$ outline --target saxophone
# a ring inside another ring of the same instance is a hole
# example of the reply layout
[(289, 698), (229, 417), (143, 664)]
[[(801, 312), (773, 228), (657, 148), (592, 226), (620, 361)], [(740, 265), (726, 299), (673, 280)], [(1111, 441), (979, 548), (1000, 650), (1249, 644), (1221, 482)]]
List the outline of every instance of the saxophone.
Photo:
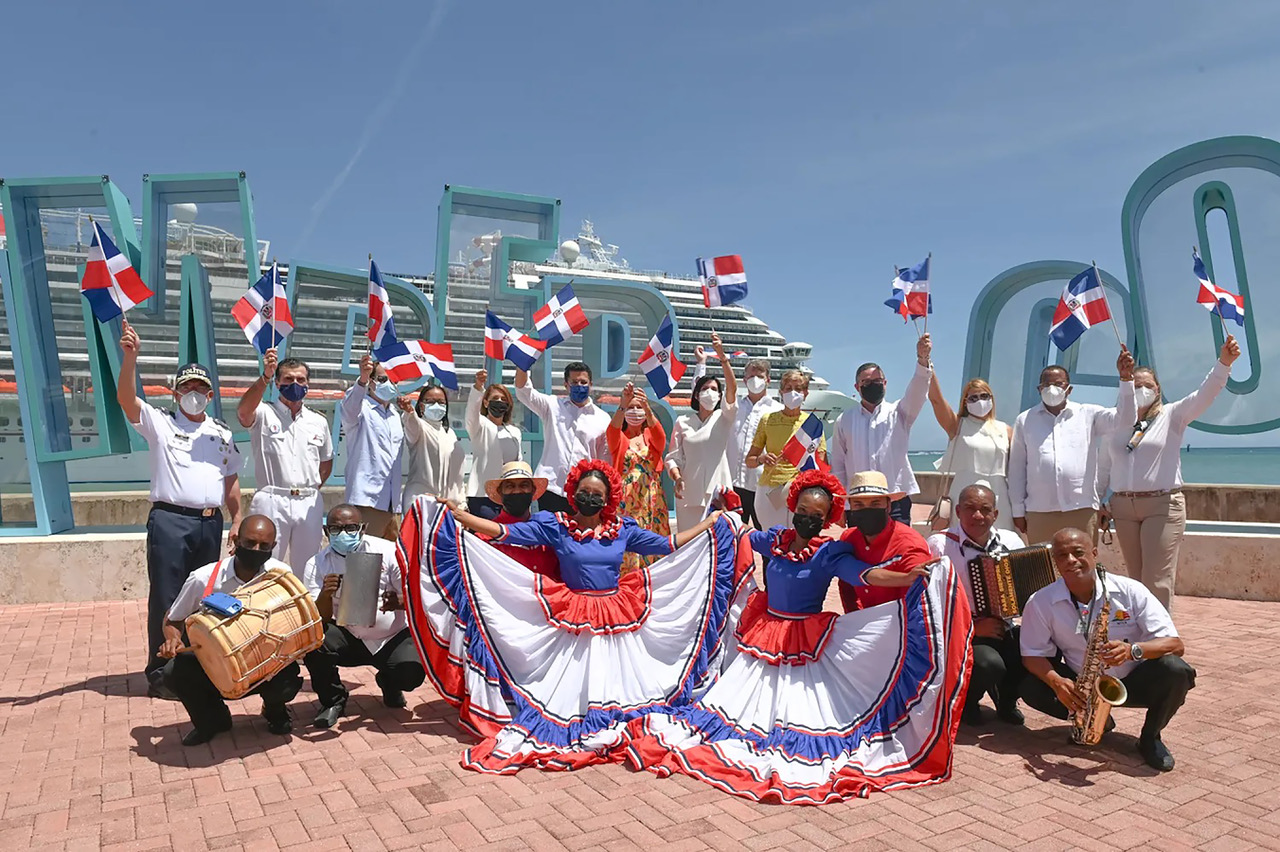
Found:
[(1108, 628), (1110, 608), (1109, 596), (1105, 595), (1105, 577), (1099, 570), (1099, 578), (1104, 584), (1104, 601), (1100, 613), (1090, 631), (1084, 662), (1075, 682), (1076, 694), (1086, 697), (1084, 710), (1071, 715), (1071, 737), (1074, 743), (1090, 746), (1098, 744), (1103, 734), (1113, 706), (1125, 704), (1127, 697), (1127, 689), (1119, 679), (1103, 673), (1104, 665), (1100, 654), (1108, 642)]

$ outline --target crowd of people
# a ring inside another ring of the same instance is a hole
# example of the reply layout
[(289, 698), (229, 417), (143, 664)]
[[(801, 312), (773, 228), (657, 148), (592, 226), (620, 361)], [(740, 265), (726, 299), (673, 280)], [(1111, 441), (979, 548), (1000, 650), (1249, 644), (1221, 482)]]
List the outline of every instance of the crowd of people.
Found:
[[(1105, 663), (1129, 688), (1129, 705), (1149, 707), (1137, 746), (1147, 763), (1166, 772), (1175, 764), (1160, 735), (1196, 679), (1169, 615), (1186, 515), (1178, 455), (1183, 433), (1224, 388), (1240, 346), (1229, 336), (1201, 388), (1181, 400), (1164, 401), (1157, 376), (1121, 346), (1115, 406), (1076, 403), (1068, 369), (1049, 365), (1039, 376), (1040, 402), (1009, 423), (997, 419), (995, 395), (985, 379), (970, 378), (952, 409), (933, 370), (930, 335), (917, 339), (915, 368), (899, 401), (888, 400), (884, 368), (867, 362), (854, 373), (858, 404), (843, 412), (817, 453), (818, 470), (798, 471), (783, 451), (802, 424), (809, 377), (794, 369), (775, 377), (767, 360), (748, 361), (739, 380), (718, 336), (711, 339), (722, 373), (710, 375), (699, 347), (689, 408), (667, 433), (644, 389), (627, 384), (613, 413), (595, 403), (591, 366), (575, 361), (563, 370), (564, 395), (541, 393), (517, 370), (514, 392), (480, 370), (469, 390), (464, 420), (472, 462), (464, 482), (465, 448), (450, 424), (451, 396), (437, 385), (405, 397), (370, 355), (339, 405), (346, 457), (344, 501), (324, 516), (320, 490), (332, 472), (335, 440), (325, 419), (307, 405), (309, 366), (267, 351), (262, 374), (240, 399), (236, 419), (250, 434), (257, 487), (246, 518), (240, 513), (240, 456), (228, 427), (206, 415), (215, 390), (207, 368), (185, 364), (173, 378), (174, 411), (165, 413), (136, 395), (137, 331), (125, 323), (117, 400), (151, 450), (147, 675), (151, 696), (182, 700), (194, 724), (184, 743), (204, 743), (231, 725), (226, 705), (182, 644), (183, 623), (210, 593), (231, 591), (275, 566), (300, 576), (325, 621), (324, 644), (303, 659), (321, 708), (313, 724), (331, 728), (347, 711), (340, 666), (373, 666), (385, 705), (396, 708), (427, 678), (483, 743), (467, 752), (463, 765), (491, 773), (623, 761), (662, 775), (679, 772), (756, 800), (816, 803), (947, 778), (957, 723), (982, 724), (982, 698), (990, 694), (999, 721), (1023, 725), (1019, 703), (1064, 719), (1088, 701), (1076, 686), (1093, 620), (1110, 611)], [(975, 613), (970, 563), (1046, 543), (1060, 579), (1032, 595), (1019, 622)], [(906, 456), (910, 433), (927, 399), (950, 442), (939, 465), (950, 485), (930, 517), (936, 533), (926, 540), (910, 526), (918, 484)], [(342, 627), (334, 619), (346, 557), (358, 551), (382, 557), (382, 609), (373, 627)], [(272, 733), (293, 729), (288, 704), (303, 683), (296, 663), (257, 689)], [(521, 429), (511, 422), (516, 400), (541, 421), (543, 447), (535, 471), (523, 457)], [(1125, 564), (1108, 571), (1097, 564), (1097, 535), (1113, 518)], [(838, 580), (843, 615), (823, 610), (832, 579)], [(755, 589), (756, 556), (763, 562), (763, 588)], [(674, 506), (667, 503), (662, 474), (673, 483)]]

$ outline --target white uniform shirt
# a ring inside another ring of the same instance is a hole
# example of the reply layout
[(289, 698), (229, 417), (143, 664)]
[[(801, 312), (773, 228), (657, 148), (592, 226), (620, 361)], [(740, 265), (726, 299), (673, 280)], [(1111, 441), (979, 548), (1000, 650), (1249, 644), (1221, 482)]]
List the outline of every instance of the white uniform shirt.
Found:
[(781, 403), (767, 395), (755, 403), (747, 396), (741, 397), (738, 402), (726, 455), (734, 487), (752, 491), (757, 490), (760, 473), (760, 467), (748, 468), (745, 463), (760, 422), (764, 415), (782, 408)]
[[(1104, 496), (1109, 486), (1116, 491), (1138, 492), (1175, 490), (1182, 487), (1180, 451), (1185, 433), (1191, 422), (1202, 416), (1225, 387), (1230, 374), (1230, 367), (1216, 361), (1214, 366), (1198, 389), (1182, 399), (1164, 404), (1135, 448), (1129, 451), (1127, 445), (1133, 436), (1133, 424), (1136, 420), (1136, 401), (1134, 405), (1134, 421), (1117, 421), (1116, 428), (1104, 438), (1099, 464), (1099, 494)], [(1121, 384), (1121, 394), (1134, 395), (1134, 385), (1130, 382)]]
[(919, 489), (907, 457), (910, 431), (926, 400), (932, 367), (918, 364), (902, 398), (895, 402), (882, 402), (869, 412), (861, 403), (843, 412), (837, 421), (831, 443), (830, 460), (833, 474), (846, 488), (855, 473), (874, 470), (885, 474), (893, 499), (918, 493)]
[(250, 430), (252, 451), (257, 486), (290, 489), (319, 488), (321, 484), (320, 463), (333, 459), (333, 447), (329, 423), (322, 415), (304, 405), (295, 419), (284, 402), (277, 400), (270, 403), (263, 402), (257, 406)]
[(344, 501), (353, 505), (393, 512), (398, 511), (401, 494), (401, 451), (404, 435), (399, 413), (395, 407), (379, 404), (367, 394), (366, 388), (356, 384), (347, 391), (340, 405), (341, 420), (347, 445), (345, 476), (346, 481)]
[[(369, 627), (352, 626), (344, 628), (364, 642), (370, 653), (376, 653), (389, 641), (407, 627), (407, 615), (404, 609), (386, 612), (381, 609), (382, 596), (389, 590), (401, 595), (401, 580), (396, 554), (396, 543), (365, 535), (354, 552), (378, 552), (382, 557), (382, 573), (379, 586), (379, 605), (374, 625)], [(303, 583), (313, 598), (317, 598), (323, 585), (324, 578), (331, 574), (343, 575), (345, 571), (345, 557), (326, 545), (318, 554), (307, 562), (303, 574)], [(342, 592), (340, 587), (333, 597), (333, 612), (336, 617)]]
[(535, 390), (528, 381), (524, 387), (517, 387), (516, 395), (520, 402), (536, 414), (542, 421), (544, 440), (542, 453), (534, 476), (548, 479), (548, 489), (564, 497), (564, 488), (569, 472), (576, 463), (585, 459), (600, 459), (611, 462), (605, 432), (610, 422), (610, 416), (590, 401), (580, 408), (567, 398), (548, 395)]
[(519, 428), (509, 423), (501, 426), (495, 424), (481, 412), (485, 391), (472, 388), (469, 394), (465, 416), (466, 426), (471, 445), (472, 465), (467, 484), (466, 497), (484, 497), (486, 482), (500, 478), (502, 466), (508, 462), (522, 460), (522, 434)]
[(968, 567), (969, 561), (983, 553), (990, 553), (994, 545), (1006, 552), (1016, 550), (1026, 546), (1018, 534), (1010, 530), (993, 527), (984, 546), (970, 539), (957, 522), (948, 531), (932, 535), (926, 540), (933, 556), (945, 556), (956, 569), (970, 604), (974, 603), (972, 580)]
[[(1099, 509), (1097, 482), (1098, 438), (1111, 432), (1117, 422), (1133, 422), (1132, 394), (1128, 394), (1128, 414), (1118, 414), (1117, 409), (1068, 401), (1063, 410), (1055, 416), (1040, 404), (1020, 414), (1015, 423), (1009, 458), (1008, 481), (1010, 501), (1014, 517), (1025, 517), (1027, 512), (1065, 512), (1088, 508)], [(1122, 406), (1126, 397), (1120, 394)]]
[[(1096, 583), (1093, 601), (1088, 607), (1073, 600), (1064, 580), (1059, 578), (1055, 583), (1033, 594), (1024, 609), (1020, 637), (1022, 656), (1053, 658), (1060, 652), (1066, 664), (1078, 673), (1083, 666), (1091, 620), (1100, 614), (1103, 602), (1103, 582)], [(1140, 581), (1108, 573), (1105, 578), (1105, 586), (1111, 605), (1107, 640), (1133, 643), (1178, 636), (1168, 611)], [(1129, 660), (1121, 665), (1106, 669), (1106, 673), (1122, 679), (1137, 666), (1137, 661)]]
[[(242, 581), (234, 570), (234, 557), (230, 556), (216, 562), (206, 565), (193, 571), (186, 579), (177, 597), (166, 614), (166, 620), (181, 624), (185, 619), (199, 610), (201, 602), (208, 594), (221, 593), (231, 594), (250, 581)], [(274, 568), (290, 572), (289, 566), (278, 560), (271, 558), (264, 564), (263, 568), (253, 579)], [(210, 583), (216, 570), (218, 576)]]
[(131, 424), (148, 443), (151, 480), (150, 500), (195, 509), (214, 509), (224, 504), (226, 478), (238, 475), (244, 460), (233, 440), (230, 428), (210, 416), (197, 423), (179, 412), (166, 412), (141, 401), (139, 422)]

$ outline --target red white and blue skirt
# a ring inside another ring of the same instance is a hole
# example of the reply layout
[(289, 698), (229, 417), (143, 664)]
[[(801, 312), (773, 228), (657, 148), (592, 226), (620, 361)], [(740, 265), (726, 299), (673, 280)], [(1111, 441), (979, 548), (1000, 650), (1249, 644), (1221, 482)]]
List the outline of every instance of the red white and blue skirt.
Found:
[(655, 709), (667, 710), (687, 704), (709, 689), (736, 648), (731, 632), (753, 587), (750, 548), (738, 548), (737, 531), (726, 519), (683, 548), (625, 576), (616, 590), (583, 593), (529, 569), (457, 525), (451, 513), (428, 497), (420, 497), (407, 514), (400, 534), (399, 557), (410, 628), (431, 681), (444, 699), (458, 708), (460, 723), (482, 740), (463, 754), (462, 766), (476, 771), (508, 774), (529, 767), (560, 771), (624, 759), (627, 723)]
[(945, 781), (950, 776), (954, 741), (972, 662), (970, 652), (971, 617), (967, 600), (949, 563), (945, 559), (926, 580), (917, 580), (904, 599), (839, 616), (832, 613), (793, 615), (769, 611), (763, 591), (752, 595), (737, 630), (739, 652), (713, 687), (693, 705), (645, 716), (629, 725), (628, 763), (664, 776), (678, 771), (731, 793), (760, 802), (819, 805), (884, 791)]

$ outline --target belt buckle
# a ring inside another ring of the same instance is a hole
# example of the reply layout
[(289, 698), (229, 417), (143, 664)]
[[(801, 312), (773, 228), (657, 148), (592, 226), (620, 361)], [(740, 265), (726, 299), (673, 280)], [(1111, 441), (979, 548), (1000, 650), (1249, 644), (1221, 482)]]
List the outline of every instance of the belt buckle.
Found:
[(297, 497), (302, 496), (302, 489), (294, 488), (289, 491), (290, 496)]
[(216, 510), (213, 508), (206, 508), (201, 510), (201, 516), (207, 518), (212, 517)]

